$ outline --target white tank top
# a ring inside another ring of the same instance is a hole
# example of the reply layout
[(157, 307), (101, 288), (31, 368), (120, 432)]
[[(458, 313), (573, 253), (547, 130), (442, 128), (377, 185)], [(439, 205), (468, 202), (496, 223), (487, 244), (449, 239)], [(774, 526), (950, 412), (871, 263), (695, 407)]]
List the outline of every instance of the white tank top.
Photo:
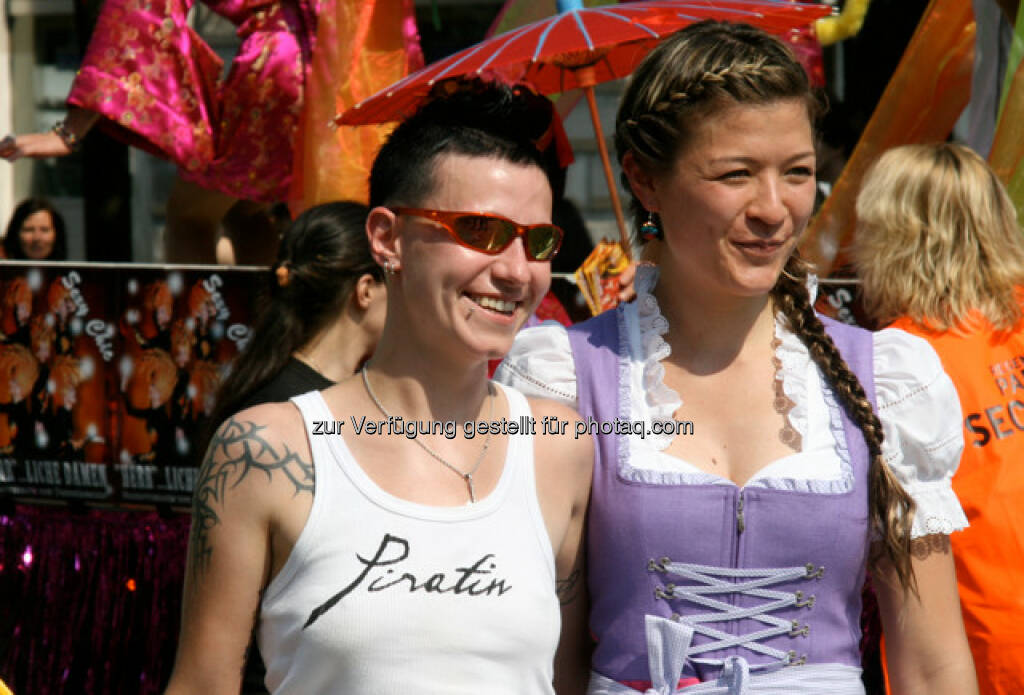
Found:
[[(341, 435), (308, 436), (315, 473), (315, 492), (310, 515), (286, 563), (267, 588), (261, 603), (257, 640), (267, 669), (266, 684), (272, 693), (387, 695), (392, 693), (521, 695), (552, 694), (553, 659), (560, 628), (553, 553), (537, 498), (531, 435), (510, 436), (504, 469), (494, 491), (474, 505), (439, 508), (398, 499), (378, 487), (354, 460)], [(293, 398), (310, 434), (315, 422), (335, 419), (318, 391)], [(512, 420), (531, 413), (524, 395), (504, 386)]]

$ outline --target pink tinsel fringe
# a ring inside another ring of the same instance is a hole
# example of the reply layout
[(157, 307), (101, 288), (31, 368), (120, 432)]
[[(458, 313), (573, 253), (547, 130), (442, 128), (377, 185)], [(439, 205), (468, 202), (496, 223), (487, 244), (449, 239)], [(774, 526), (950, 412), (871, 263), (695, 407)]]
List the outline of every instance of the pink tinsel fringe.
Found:
[(153, 512), (92, 511), (74, 512), (64, 508), (41, 508), (19, 505), (11, 515), (0, 515), (0, 676), (16, 694), (79, 693), (141, 694), (158, 693), (165, 686), (172, 667), (180, 620), (180, 605), (189, 527), (188, 515), (161, 516)]

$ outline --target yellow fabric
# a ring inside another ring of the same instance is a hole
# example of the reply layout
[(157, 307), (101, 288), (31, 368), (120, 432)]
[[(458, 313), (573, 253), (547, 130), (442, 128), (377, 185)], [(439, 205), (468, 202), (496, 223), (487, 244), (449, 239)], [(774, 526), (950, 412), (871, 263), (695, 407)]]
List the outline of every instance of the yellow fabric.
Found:
[(802, 255), (815, 264), (820, 275), (827, 275), (831, 268), (844, 266), (847, 259), (841, 250), (850, 243), (855, 227), (855, 202), (864, 173), (883, 151), (898, 145), (945, 140), (969, 99), (973, 62), (975, 27), (971, 3), (964, 0), (931, 0), (896, 70), (832, 192), (812, 222), (801, 246)]
[(408, 37), (412, 8), (412, 0), (325, 0), (320, 16), (301, 134), (296, 149), (295, 173), (289, 203), (294, 214), (319, 203), (343, 199), (367, 202), (369, 169), (379, 148), (395, 124), (335, 128), (332, 120), (346, 109), (422, 66), (422, 58), (414, 37)]

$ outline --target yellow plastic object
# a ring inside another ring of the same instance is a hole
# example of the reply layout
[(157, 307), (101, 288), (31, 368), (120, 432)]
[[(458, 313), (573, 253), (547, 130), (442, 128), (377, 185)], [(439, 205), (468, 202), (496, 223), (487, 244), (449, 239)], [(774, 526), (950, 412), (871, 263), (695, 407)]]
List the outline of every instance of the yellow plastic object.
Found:
[(871, 0), (848, 0), (839, 16), (827, 17), (817, 20), (814, 25), (815, 34), (822, 46), (833, 44), (856, 35), (861, 29)]

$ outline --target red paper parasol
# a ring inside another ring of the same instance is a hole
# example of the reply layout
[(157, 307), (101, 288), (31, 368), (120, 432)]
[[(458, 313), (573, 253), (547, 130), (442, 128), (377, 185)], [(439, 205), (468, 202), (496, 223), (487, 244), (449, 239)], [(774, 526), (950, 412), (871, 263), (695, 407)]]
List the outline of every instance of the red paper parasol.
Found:
[(436, 83), (450, 78), (491, 73), (511, 82), (525, 81), (547, 95), (581, 87), (585, 91), (624, 251), (628, 254), (630, 245), (593, 92), (594, 85), (626, 76), (662, 38), (688, 25), (707, 19), (729, 20), (751, 24), (778, 35), (806, 26), (831, 12), (828, 6), (784, 0), (655, 0), (589, 8), (573, 7), (559, 14), (488, 39), (419, 70), (346, 111), (336, 121), (343, 125), (361, 125), (398, 120), (411, 114)]

